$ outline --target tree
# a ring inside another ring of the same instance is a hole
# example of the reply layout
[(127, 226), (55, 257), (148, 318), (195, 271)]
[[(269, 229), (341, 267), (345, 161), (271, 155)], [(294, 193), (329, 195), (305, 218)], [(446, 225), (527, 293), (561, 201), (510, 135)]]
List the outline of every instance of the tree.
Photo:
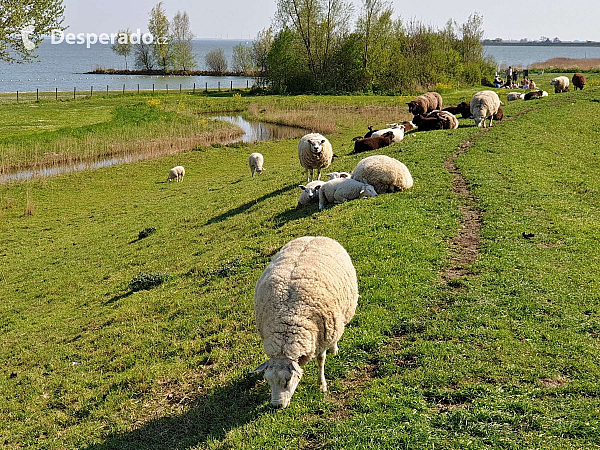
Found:
[(129, 70), (128, 69), (127, 57), (131, 54), (132, 50), (132, 46), (130, 37), (131, 33), (129, 29), (125, 30), (119, 30), (118, 35), (117, 41), (111, 46), (112, 51), (121, 56), (125, 56), (125, 70)]
[(463, 57), (466, 62), (473, 61), (478, 61), (481, 59), (482, 51), (482, 39), (484, 34), (483, 27), (483, 16), (476, 12), (474, 14), (470, 15), (466, 23), (461, 26), (462, 40), (462, 53)]
[(157, 63), (165, 73), (169, 69), (171, 57), (171, 48), (169, 40), (169, 22), (166, 15), (161, 0), (151, 11), (148, 26), (149, 31), (153, 36), (153, 54)]
[(366, 79), (372, 78), (372, 66), (371, 62), (375, 62), (375, 66), (379, 62), (386, 46), (384, 41), (390, 34), (392, 23), (391, 19), (392, 13), (392, 8), (390, 4), (382, 0), (363, 0), (362, 10), (357, 22), (356, 27), (357, 32), (362, 35), (363, 44), (362, 63), (364, 74)]
[(240, 73), (249, 74), (254, 71), (253, 59), (253, 55), (251, 47), (245, 46), (243, 44), (239, 44), (233, 47), (232, 66), (232, 71)]
[(49, 35), (54, 30), (63, 30), (64, 12), (65, 8), (62, 0), (2, 0), (0, 10), (0, 61), (21, 63), (31, 61), (36, 57), (33, 53), (36, 47), (40, 44), (44, 37)]
[(154, 68), (155, 61), (153, 53), (153, 49), (151, 45), (146, 43), (142, 42), (135, 44), (133, 48), (136, 68), (149, 71)]
[(209, 69), (210, 70), (221, 74), (227, 70), (227, 60), (224, 53), (223, 49), (219, 48), (208, 52), (205, 56), (205, 61)]
[(173, 20), (171, 26), (171, 34), (172, 64), (175, 69), (185, 71), (192, 68), (196, 65), (195, 56), (193, 52), (192, 42), (194, 35), (191, 30), (190, 21), (187, 11), (182, 13), (178, 11)]
[(265, 74), (268, 69), (268, 55), (273, 43), (273, 31), (271, 27), (267, 28), (258, 33), (252, 44), (252, 52), (253, 64), (256, 70), (260, 74)]

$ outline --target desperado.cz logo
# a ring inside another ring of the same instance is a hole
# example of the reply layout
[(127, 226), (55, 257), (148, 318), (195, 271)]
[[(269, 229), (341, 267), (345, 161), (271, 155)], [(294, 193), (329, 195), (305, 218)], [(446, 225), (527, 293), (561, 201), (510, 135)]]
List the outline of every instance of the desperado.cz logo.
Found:
[(150, 33), (141, 33), (140, 29), (133, 33), (102, 33), (99, 35), (95, 33), (77, 33), (79, 34), (69, 33), (65, 34), (62, 30), (52, 30), (51, 39), (51, 44), (60, 44), (64, 42), (71, 45), (85, 45), (89, 49), (92, 45), (97, 43), (114, 45), (115, 43), (122, 44), (138, 44), (143, 43), (148, 45), (153, 44), (168, 44), (168, 37), (164, 37), (157, 39)]
[(29, 37), (35, 30), (35, 27), (32, 25), (28, 25), (21, 30), (21, 36), (24, 46), (27, 51), (32, 51), (35, 47), (35, 43), (30, 40)]

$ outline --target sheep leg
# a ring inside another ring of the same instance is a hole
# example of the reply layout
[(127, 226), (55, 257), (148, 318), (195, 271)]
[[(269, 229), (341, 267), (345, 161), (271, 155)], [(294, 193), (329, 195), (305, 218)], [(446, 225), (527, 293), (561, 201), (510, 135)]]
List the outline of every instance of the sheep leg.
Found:
[(310, 182), (309, 173), (309, 169), (306, 169), (306, 173), (307, 183)]
[(336, 341), (333, 345), (333, 347), (331, 348), (333, 355), (337, 355), (339, 353), (339, 349)]
[(327, 390), (327, 384), (324, 373), (324, 367), (326, 356), (326, 351), (325, 349), (322, 353), (317, 356), (317, 360), (319, 365), (319, 378), (320, 388), (322, 392), (326, 392)]
[(320, 180), (321, 172), (321, 168), (319, 168), (318, 171), (318, 178), (316, 179)]

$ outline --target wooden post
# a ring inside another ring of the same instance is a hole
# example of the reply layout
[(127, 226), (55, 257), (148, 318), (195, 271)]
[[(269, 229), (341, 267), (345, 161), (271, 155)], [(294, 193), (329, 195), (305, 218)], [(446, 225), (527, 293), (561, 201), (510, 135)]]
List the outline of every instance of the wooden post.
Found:
[(57, 102), (58, 100), (58, 89), (56, 86), (55, 91), (55, 96)]
[(76, 97), (76, 88), (75, 86), (73, 92), (75, 93), (73, 95), (75, 96), (73, 97), (75, 101)]
[(17, 103), (19, 103), (19, 93), (18, 89), (16, 93), (17, 97)]
[(180, 95), (182, 92), (182, 84), (180, 84)]
[(153, 82), (152, 88), (152, 92), (154, 95), (155, 89), (155, 85)]
[(109, 87), (107, 84), (107, 91), (106, 89), (107, 95), (108, 98), (109, 94)]
[(137, 86), (137, 92), (139, 96), (140, 91), (140, 87), (139, 82)]
[(123, 86), (123, 95), (125, 95), (125, 83)]
[(36, 91), (36, 99), (38, 103), (39, 101), (39, 88), (37, 88)]
[(196, 87), (196, 83), (194, 82), (193, 90), (193, 94), (195, 95)]
[(207, 84), (208, 84), (206, 81), (205, 86), (205, 92), (208, 93), (208, 89)]
[(94, 96), (93, 95), (93, 86), (91, 86), (90, 91), (90, 97)]
[(166, 84), (166, 92), (168, 95), (168, 84)]
[(249, 80), (247, 80), (247, 90), (249, 87)]
[(230, 91), (234, 90), (233, 89), (233, 82), (231, 79), (230, 87)]
[(220, 93), (221, 88), (220, 90), (220, 84), (221, 84), (219, 80), (218, 85), (218, 90)]

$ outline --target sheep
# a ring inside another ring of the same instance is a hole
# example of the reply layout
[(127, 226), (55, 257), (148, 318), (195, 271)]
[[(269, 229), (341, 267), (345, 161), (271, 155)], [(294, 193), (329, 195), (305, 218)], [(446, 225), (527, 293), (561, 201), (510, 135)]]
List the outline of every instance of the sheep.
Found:
[(402, 125), (394, 124), (389, 124), (392, 125), (388, 128), (378, 130), (373, 132), (371, 137), (380, 137), (391, 131), (393, 134), (392, 139), (392, 143), (394, 143), (402, 141), (404, 137), (404, 128)]
[(356, 272), (348, 253), (338, 242), (330, 238), (305, 236), (289, 242), (275, 255), (260, 277), (256, 285), (254, 298), (255, 320), (268, 359), (253, 372), (264, 372), (264, 376), (271, 388), (271, 405), (279, 410), (288, 406), (303, 374), (303, 366), (316, 357), (319, 365), (319, 385), (323, 392), (327, 391), (324, 367), (327, 350), (332, 351), (334, 355), (338, 353), (338, 344), (346, 325), (354, 316), (359, 296)]
[(365, 134), (363, 138), (367, 138), (371, 137), (374, 132), (379, 131), (377, 130), (373, 130), (373, 126), (368, 126), (369, 131)]
[(331, 180), (339, 178), (351, 178), (351, 174), (347, 172), (334, 172), (326, 174), (328, 176), (329, 180)]
[(319, 192), (319, 210), (321, 210), (329, 203), (342, 203), (349, 200), (360, 199), (377, 196), (377, 193), (372, 185), (357, 181), (351, 178), (341, 178), (332, 180), (317, 188)]
[(318, 190), (326, 182), (318, 180), (316, 180), (304, 185), (298, 185), (303, 191), (298, 201), (297, 207), (299, 207), (318, 202), (319, 195)]
[(580, 89), (582, 91), (586, 83), (586, 79), (584, 74), (580, 73), (577, 73), (573, 75), (572, 80), (575, 90)]
[(560, 76), (553, 79), (550, 84), (555, 86), (555, 93), (568, 92), (569, 90), (569, 86), (570, 82), (567, 76)]
[(536, 91), (530, 92), (525, 94), (524, 99), (525, 100), (531, 100), (548, 96), (548, 93), (545, 91), (538, 90)]
[(497, 113), (493, 115), (493, 120), (500, 121), (503, 119), (503, 109), (500, 107), (499, 106)]
[[(331, 144), (325, 137), (318, 133), (311, 133), (302, 137), (298, 145), (298, 155), (301, 165), (306, 171), (307, 182), (314, 180), (314, 169), (318, 169), (318, 178), (320, 180), (321, 170), (330, 166), (333, 159), (333, 152)], [(309, 169), (310, 171), (310, 179), (309, 176)]]
[(525, 95), (524, 93), (512, 92), (508, 94), (507, 95), (507, 101), (511, 101), (520, 100), (524, 99)]
[(259, 176), (264, 170), (263, 165), (264, 159), (262, 154), (258, 153), (252, 153), (249, 157), (249, 164), (252, 176), (253, 178), (255, 173), (256, 172)]
[(433, 111), (428, 113), (426, 117), (431, 118), (437, 118), (442, 121), (442, 129), (457, 129), (459, 125), (458, 120), (455, 115), (448, 111)]
[(416, 128), (416, 125), (411, 121), (406, 121), (401, 124), (404, 128), (405, 134), (409, 131), (410, 131)]
[(410, 113), (414, 115), (425, 114), (434, 110), (438, 110), (442, 108), (442, 99), (441, 95), (436, 92), (428, 92), (418, 97), (417, 97), (407, 104)]
[(177, 180), (177, 182), (182, 182), (185, 175), (185, 170), (183, 166), (176, 166), (171, 169), (167, 178), (166, 182), (170, 182), (174, 180)]
[(469, 118), (471, 117), (470, 108), (470, 104), (466, 102), (461, 102), (456, 106), (452, 106), (444, 108), (443, 109), (442, 111), (446, 111), (456, 116), (456, 115), (461, 114), (462, 118)]
[(363, 159), (357, 165), (352, 173), (352, 178), (358, 181), (372, 185), (378, 194), (391, 193), (408, 189), (413, 186), (413, 179), (407, 167), (399, 161), (386, 155), (375, 155)]
[(458, 120), (454, 115), (447, 111), (433, 111), (426, 115), (419, 115), (414, 117), (413, 121), (417, 126), (419, 131), (426, 131), (448, 129), (454, 129), (458, 128)]
[(470, 111), (476, 125), (479, 127), (483, 126), (485, 129), (485, 120), (489, 117), (489, 126), (492, 127), (493, 115), (497, 113), (500, 106), (501, 102), (496, 92), (488, 90), (486, 91), (481, 91), (475, 94), (470, 103)]
[(388, 130), (383, 136), (377, 137), (373, 137), (362, 139), (356, 140), (354, 146), (354, 153), (358, 153), (372, 150), (385, 147), (391, 145), (393, 138), (393, 132)]

